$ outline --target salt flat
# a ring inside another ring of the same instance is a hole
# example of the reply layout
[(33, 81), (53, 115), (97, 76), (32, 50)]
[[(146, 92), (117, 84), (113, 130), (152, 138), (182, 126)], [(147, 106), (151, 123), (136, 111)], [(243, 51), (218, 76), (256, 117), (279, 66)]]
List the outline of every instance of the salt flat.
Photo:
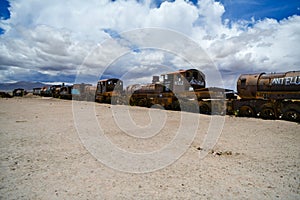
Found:
[[(118, 106), (88, 102), (75, 102), (49, 98), (25, 98), (0, 99), (0, 199), (7, 199), (300, 199), (300, 143), (299, 124), (286, 121), (214, 116), (185, 113), (136, 107)], [(124, 113), (130, 113), (130, 123), (124, 114)], [(214, 125), (220, 132), (214, 132)], [(98, 133), (93, 127), (102, 130)], [(106, 138), (109, 143), (102, 143)], [(165, 153), (159, 154), (167, 147)], [(136, 158), (145, 159), (140, 162)]]

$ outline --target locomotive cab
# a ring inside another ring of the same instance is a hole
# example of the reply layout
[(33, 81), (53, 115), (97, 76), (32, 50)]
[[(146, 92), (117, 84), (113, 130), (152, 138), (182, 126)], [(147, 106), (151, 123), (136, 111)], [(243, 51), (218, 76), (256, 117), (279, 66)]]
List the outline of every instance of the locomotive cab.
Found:
[(97, 85), (97, 93), (103, 94), (107, 92), (111, 92), (115, 90), (118, 91), (122, 91), (123, 89), (123, 82), (119, 79), (114, 78), (110, 79), (100, 80)]
[(120, 79), (114, 78), (110, 78), (112, 79), (106, 79), (98, 81), (97, 86), (95, 98), (95, 100), (99, 102), (103, 102), (110, 103), (112, 97), (115, 96), (120, 95), (123, 90), (123, 83)]
[(202, 88), (205, 88), (205, 76), (203, 73), (196, 69), (190, 69), (188, 70), (180, 70), (175, 72), (164, 74), (161, 75), (163, 84), (165, 87), (165, 91), (168, 92), (168, 91), (179, 92), (191, 91)]

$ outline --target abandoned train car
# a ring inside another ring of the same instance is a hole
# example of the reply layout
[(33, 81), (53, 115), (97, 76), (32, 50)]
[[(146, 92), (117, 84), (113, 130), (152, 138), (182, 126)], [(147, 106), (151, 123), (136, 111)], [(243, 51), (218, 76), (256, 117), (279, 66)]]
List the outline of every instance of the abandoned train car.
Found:
[(284, 119), (292, 121), (300, 121), (300, 71), (293, 71), (282, 73), (273, 73), (241, 74), (237, 81), (237, 94), (232, 90), (214, 87), (206, 87), (205, 76), (202, 72), (196, 69), (188, 69), (162, 74), (161, 79), (157, 76), (153, 76), (152, 83), (144, 84), (132, 84), (123, 89), (123, 81), (117, 78), (104, 79), (97, 82), (97, 87), (90, 84), (75, 84), (71, 86), (57, 85), (49, 87), (45, 87), (40, 90), (40, 95), (45, 96), (50, 96), (69, 99), (88, 101), (94, 101), (102, 103), (125, 104), (150, 107), (157, 104), (167, 109), (197, 112), (208, 114), (233, 114), (244, 117), (259, 117), (269, 119)]
[(289, 71), (291, 72), (279, 73), (272, 73), (268, 74), (264, 73), (250, 74), (244, 74), (240, 76), (237, 82), (237, 90), (240, 100), (233, 101), (233, 106), (235, 110), (239, 111), (239, 116), (254, 117), (258, 115), (263, 118), (277, 119), (281, 117), (288, 120), (296, 121), (300, 121), (300, 71)]
[(95, 100), (96, 102), (105, 103), (112, 103), (116, 104), (121, 103), (119, 100), (122, 96), (123, 94), (123, 81), (119, 79), (115, 78), (110, 78), (112, 79), (106, 79), (98, 81), (96, 90), (95, 95)]

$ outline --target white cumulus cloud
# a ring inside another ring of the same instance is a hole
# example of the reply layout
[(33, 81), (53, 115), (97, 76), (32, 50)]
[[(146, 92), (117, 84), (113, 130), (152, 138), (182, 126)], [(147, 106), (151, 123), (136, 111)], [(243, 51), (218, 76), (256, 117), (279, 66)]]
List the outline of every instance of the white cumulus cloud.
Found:
[[(65, 78), (71, 80), (75, 78), (79, 67), (87, 81), (89, 77), (99, 78), (99, 74), (105, 70), (107, 64), (111, 64), (111, 68), (106, 70), (110, 76), (120, 76), (124, 73), (134, 70), (139, 73), (145, 78), (147, 74), (141, 73), (147, 71), (160, 73), (159, 66), (174, 65), (169, 67), (178, 69), (189, 66), (187, 61), (180, 57), (181, 52), (189, 52), (192, 65), (195, 57), (200, 56), (189, 47), (189, 42), (178, 41), (170, 35), (157, 34), (155, 41), (148, 41), (135, 35), (131, 36), (125, 32), (147, 28), (158, 28), (170, 30), (182, 35), (201, 47), (212, 60), (222, 74), (225, 86), (234, 88), (237, 77), (242, 73), (286, 71), (299, 69), (300, 59), (298, 48), (300, 41), (300, 16), (295, 15), (280, 21), (268, 18), (257, 21), (231, 21), (222, 17), (226, 11), (225, 7), (219, 2), (212, 0), (199, 0), (197, 6), (188, 1), (178, 0), (171, 2), (165, 1), (158, 7), (154, 1), (148, 0), (141, 1), (131, 0), (103, 1), (93, 0), (89, 1), (73, 0), (45, 0), (41, 1), (31, 0), (15, 0), (10, 2), (11, 18), (0, 21), (0, 27), (6, 31), (0, 37), (0, 82), (24, 80), (55, 81)], [(139, 50), (140, 45), (148, 43), (151, 47), (151, 42), (161, 43), (165, 49), (156, 49)], [(205, 71), (211, 65), (206, 63), (200, 63), (196, 66)], [(178, 52), (167, 52), (166, 49), (174, 49), (178, 46)], [(100, 49), (104, 43), (106, 49)], [(114, 63), (106, 63), (111, 60)], [(121, 54), (122, 58), (118, 58)]]

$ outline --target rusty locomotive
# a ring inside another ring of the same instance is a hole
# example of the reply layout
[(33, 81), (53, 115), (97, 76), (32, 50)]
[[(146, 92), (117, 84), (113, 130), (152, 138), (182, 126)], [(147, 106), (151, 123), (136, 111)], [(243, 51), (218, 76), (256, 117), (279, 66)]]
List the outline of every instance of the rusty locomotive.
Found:
[(130, 105), (135, 105), (151, 107), (153, 105), (159, 104), (160, 105), (167, 109), (177, 110), (194, 111), (206, 114), (224, 114), (229, 113), (227, 102), (235, 98), (234, 91), (232, 90), (214, 87), (206, 88), (205, 75), (197, 69), (189, 69), (187, 70), (181, 70), (161, 75), (163, 81), (159, 81), (159, 77), (154, 76), (151, 84), (142, 85), (138, 87), (135, 86), (135, 90), (132, 90), (131, 86), (127, 87), (131, 89), (130, 100)]
[[(126, 92), (129, 97), (129, 101), (130, 105), (134, 105), (145, 106), (150, 107), (157, 104), (163, 106), (164, 108), (176, 110), (182, 109), (184, 108), (180, 108), (180, 105), (191, 110), (196, 101), (196, 97), (193, 91), (200, 89), (205, 88), (205, 75), (201, 72), (195, 69), (191, 69), (187, 70), (180, 70), (175, 72), (163, 74), (161, 76), (163, 81), (159, 81), (158, 75), (153, 77), (152, 83), (138, 86), (133, 90), (131, 86), (127, 87)], [(130, 89), (130, 91), (127, 90)], [(191, 108), (188, 107), (191, 106)]]
[[(123, 93), (123, 81), (119, 79), (115, 78), (110, 78), (112, 79), (106, 79), (98, 81), (97, 86), (97, 88), (95, 94), (95, 101), (101, 103), (111, 103), (114, 98), (114, 97), (118, 97), (118, 99), (122, 99)], [(122, 102), (118, 102), (116, 103), (120, 103)]]
[(96, 86), (94, 86), (91, 84), (80, 83), (82, 84), (65, 85), (64, 83), (60, 85), (57, 85), (45, 86), (42, 88), (35, 88), (33, 89), (33, 93), (34, 95), (38, 95), (46, 97), (51, 97), (63, 99), (72, 100), (71, 99), (83, 101), (95, 101)]
[[(181, 70), (161, 75), (162, 80), (159, 80), (159, 76), (154, 76), (151, 83), (142, 85), (136, 84), (128, 86), (122, 91), (123, 87), (123, 83), (120, 79), (103, 80), (99, 81), (96, 94), (96, 101), (109, 103), (113, 96), (119, 99), (118, 103), (123, 102), (127, 102), (131, 105), (143, 106), (150, 107), (157, 104), (167, 109), (178, 110), (195, 111), (206, 114), (233, 114), (243, 117), (260, 117), (266, 119), (277, 119), (281, 118), (292, 121), (300, 121), (300, 71), (294, 71), (283, 73), (274, 73), (268, 74), (264, 73), (254, 74), (244, 74), (239, 77), (237, 83), (237, 94), (233, 90), (214, 87), (206, 87), (205, 79), (205, 75), (197, 69), (189, 69), (187, 70)], [(108, 84), (107, 89), (101, 89), (103, 84)]]
[[(153, 76), (152, 83), (146, 84), (136, 84), (130, 85), (124, 88), (122, 80), (115, 78), (106, 79), (98, 81), (97, 86), (93, 86), (89, 84), (75, 84), (71, 86), (51, 87), (52, 97), (89, 101), (95, 101), (100, 103), (127, 104), (134, 106), (141, 106), (150, 107), (158, 105), (166, 109), (198, 112), (206, 114), (221, 114), (219, 115), (229, 114), (244, 117), (259, 117), (267, 119), (282, 119), (300, 122), (300, 71), (292, 71), (284, 73), (272, 73), (244, 74), (239, 77), (237, 81), (237, 93), (229, 89), (214, 87), (206, 87), (205, 76), (202, 72), (196, 69), (188, 69), (162, 74), (161, 77)], [(43, 88), (40, 94), (43, 95)]]
[(240, 76), (237, 82), (237, 90), (240, 100), (233, 101), (233, 108), (239, 111), (239, 116), (254, 117), (258, 115), (263, 118), (267, 118), (276, 119), (281, 117), (288, 120), (296, 121), (300, 121), (300, 71), (291, 71), (284, 73), (274, 73), (268, 74), (264, 73), (254, 74), (246, 74)]

